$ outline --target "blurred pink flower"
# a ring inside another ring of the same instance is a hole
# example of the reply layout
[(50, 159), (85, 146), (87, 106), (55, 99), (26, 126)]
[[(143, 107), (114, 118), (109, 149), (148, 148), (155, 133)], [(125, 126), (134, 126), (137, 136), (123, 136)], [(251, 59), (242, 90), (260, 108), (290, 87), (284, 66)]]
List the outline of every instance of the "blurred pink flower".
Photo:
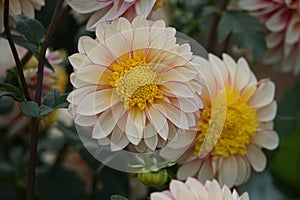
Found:
[(87, 30), (95, 30), (98, 23), (103, 22), (109, 22), (117, 18), (122, 16), (132, 20), (135, 16), (139, 15), (143, 15), (147, 17), (150, 15), (152, 10), (157, 8), (161, 6), (164, 0), (85, 0), (87, 1), (81, 0), (67, 0), (67, 2), (70, 6), (74, 10), (79, 13), (86, 14), (93, 13), (89, 20), (87, 24)]
[[(67, 76), (64, 68), (61, 64), (66, 55), (64, 51), (53, 51), (47, 50), (46, 55), (47, 60), (52, 66), (54, 68), (54, 72), (48, 68), (45, 67), (44, 72), (43, 89), (42, 94), (44, 95), (52, 89), (59, 88), (62, 93), (64, 93), (67, 82)], [(19, 107), (19, 103), (15, 102), (13, 110), (7, 114), (0, 116), (0, 129), (6, 129), (9, 135), (13, 135), (20, 134), (28, 132), (31, 119), (25, 116), (20, 112)], [(37, 74), (37, 65), (38, 63), (36, 58), (33, 55), (27, 62), (24, 66), (24, 70), (23, 70), (31, 98), (34, 99), (35, 95), (36, 84)], [(59, 111), (55, 111), (50, 114), (42, 119), (40, 125), (43, 130), (44, 130), (54, 123), (56, 121), (56, 117)]]
[(240, 197), (236, 190), (230, 191), (230, 189), (225, 185), (221, 188), (219, 184), (216, 180), (210, 181), (206, 181), (205, 185), (202, 184), (197, 180), (193, 178), (189, 177), (185, 183), (173, 179), (170, 184), (170, 189), (162, 192), (155, 192), (150, 194), (150, 200), (249, 200), (249, 196), (248, 193), (243, 193)]
[(71, 111), (74, 115), (76, 124), (86, 127), (93, 127), (93, 138), (103, 145), (109, 145), (114, 151), (123, 149), (130, 143), (136, 146), (140, 152), (147, 148), (153, 150), (163, 145), (177, 134), (177, 129), (184, 131), (196, 125), (196, 114), (202, 105), (198, 94), (201, 90), (198, 80), (198, 73), (193, 64), (193, 58), (189, 44), (176, 45), (175, 29), (170, 27), (167, 28), (162, 20), (156, 21), (147, 21), (144, 16), (138, 16), (131, 23), (125, 18), (116, 19), (111, 24), (99, 23), (96, 29), (96, 40), (89, 37), (81, 37), (78, 46), (79, 52), (69, 57), (74, 70), (70, 78), (75, 90), (68, 97)]
[(261, 149), (264, 148), (271, 150), (275, 149), (278, 145), (279, 139), (277, 134), (273, 129), (273, 120), (276, 114), (276, 103), (274, 100), (275, 87), (274, 83), (267, 79), (257, 82), (255, 75), (251, 72), (247, 63), (244, 58), (240, 58), (237, 63), (229, 55), (223, 54), (223, 60), (211, 54), (208, 60), (201, 58), (196, 59), (200, 66), (200, 70), (203, 77), (203, 87), (201, 95), (204, 105), (204, 109), (200, 110), (200, 117), (198, 125), (198, 133), (196, 136), (188, 135), (183, 135), (179, 137), (178, 141), (169, 143), (166, 147), (161, 150), (161, 155), (165, 158), (171, 161), (179, 161), (182, 165), (179, 169), (177, 175), (178, 179), (185, 179), (190, 176), (195, 176), (202, 182), (216, 178), (222, 185), (225, 184), (229, 187), (235, 185), (239, 185), (247, 181), (251, 173), (250, 164), (255, 171), (260, 172), (265, 169), (267, 160), (265, 155)]
[[(35, 10), (40, 10), (41, 8), (41, 7), (45, 5), (45, 0), (12, 0), (14, 1), (10, 1), (10, 7), (9, 5), (10, 10), (10, 14), (19, 15), (23, 15), (30, 18), (34, 18), (35, 16)], [(4, 8), (4, 0), (0, 0), (0, 32), (2, 33), (4, 30), (3, 16)]]
[(245, 10), (249, 12), (255, 16), (259, 18), (266, 28), (267, 34), (266, 38), (268, 50), (262, 61), (266, 64), (271, 64), (285, 72), (294, 71), (294, 73), (299, 73), (300, 69), (300, 0), (287, 1), (289, 0), (240, 0), (240, 7)]

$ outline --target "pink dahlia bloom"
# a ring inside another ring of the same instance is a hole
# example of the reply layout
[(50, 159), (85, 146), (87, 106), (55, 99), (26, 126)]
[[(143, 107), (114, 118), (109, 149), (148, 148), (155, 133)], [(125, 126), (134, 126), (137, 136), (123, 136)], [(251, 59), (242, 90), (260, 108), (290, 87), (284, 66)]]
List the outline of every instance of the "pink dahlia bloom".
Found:
[(72, 9), (79, 13), (86, 14), (93, 14), (88, 21), (87, 26), (87, 30), (95, 30), (98, 23), (103, 22), (109, 22), (119, 17), (123, 16), (129, 19), (133, 19), (136, 15), (143, 15), (147, 17), (150, 15), (152, 10), (157, 8), (161, 6), (164, 0), (67, 0), (67, 4), (68, 3)]
[(278, 146), (279, 139), (277, 134), (273, 129), (273, 120), (276, 114), (276, 102), (274, 101), (275, 85), (268, 79), (264, 79), (258, 82), (253, 74), (244, 58), (240, 58), (237, 63), (229, 55), (223, 54), (223, 61), (210, 53), (208, 60), (201, 58), (197, 59), (201, 67), (200, 68), (203, 78), (203, 89), (201, 95), (204, 104), (204, 108), (200, 110), (200, 118), (198, 124), (198, 133), (193, 137), (186, 135), (180, 136), (177, 142), (173, 142), (169, 144), (161, 151), (161, 155), (170, 161), (174, 161), (178, 160), (182, 165), (178, 171), (177, 177), (180, 179), (185, 179), (190, 176), (195, 176), (201, 181), (216, 179), (222, 184), (226, 184), (230, 187), (244, 183), (249, 177), (251, 173), (251, 165), (254, 171), (260, 172), (265, 169), (267, 160), (262, 148), (273, 150)]
[[(34, 18), (35, 16), (35, 10), (40, 10), (42, 6), (46, 5), (45, 4), (45, 0), (12, 0), (14, 1), (10, 1), (10, 7), (9, 5), (10, 11), (10, 13), (16, 15), (22, 15), (26, 16), (30, 18)], [(0, 0), (0, 32), (2, 33), (4, 30), (3, 16), (4, 8), (4, 0)]]
[(264, 59), (263, 60), (264, 63), (273, 65), (285, 72), (292, 71), (295, 73), (299, 73), (300, 69), (300, 1), (298, 0), (291, 1), (283, 0), (240, 0), (240, 7), (245, 10), (249, 12), (259, 18), (264, 25), (266, 29), (267, 33), (267, 44), (268, 50)]
[[(67, 76), (64, 68), (61, 63), (66, 58), (66, 54), (62, 51), (53, 51), (47, 50), (46, 54), (46, 58), (48, 61), (54, 68), (54, 72), (51, 70), (45, 67), (44, 71), (43, 92), (42, 94), (44, 95), (52, 89), (59, 88), (62, 93), (65, 92), (65, 88), (67, 83)], [(29, 132), (29, 127), (31, 119), (25, 116), (20, 112), (19, 107), (19, 103), (15, 102), (13, 110), (10, 113), (0, 116), (0, 129), (6, 129), (9, 135), (13, 135), (25, 133)], [(33, 55), (27, 62), (24, 66), (24, 70), (23, 70), (25, 78), (31, 98), (34, 99), (36, 86), (37, 72), (38, 71), (37, 67), (38, 61)], [(41, 128), (44, 130), (54, 123), (56, 121), (57, 111), (56, 111), (41, 120)]]
[(130, 143), (134, 145), (141, 151), (148, 149), (154, 150), (162, 146), (176, 135), (178, 131), (183, 132), (196, 125), (198, 109), (202, 106), (198, 93), (201, 89), (198, 79), (198, 73), (193, 64), (193, 58), (189, 44), (176, 45), (175, 28), (166, 28), (164, 21), (147, 21), (144, 16), (138, 16), (131, 23), (125, 18), (116, 19), (111, 24), (99, 23), (96, 29), (96, 40), (89, 37), (81, 37), (78, 46), (79, 52), (69, 57), (74, 70), (70, 78), (75, 90), (68, 96), (71, 111), (74, 115), (76, 125), (93, 128), (92, 137), (98, 140), (101, 145), (110, 145), (112, 150), (120, 150), (124, 148)]
[(236, 190), (230, 191), (230, 189), (225, 185), (221, 188), (219, 184), (216, 180), (211, 181), (207, 181), (204, 185), (194, 178), (188, 177), (185, 183), (173, 179), (170, 184), (170, 189), (162, 192), (155, 192), (150, 195), (150, 200), (249, 200), (248, 193), (243, 193), (240, 197)]

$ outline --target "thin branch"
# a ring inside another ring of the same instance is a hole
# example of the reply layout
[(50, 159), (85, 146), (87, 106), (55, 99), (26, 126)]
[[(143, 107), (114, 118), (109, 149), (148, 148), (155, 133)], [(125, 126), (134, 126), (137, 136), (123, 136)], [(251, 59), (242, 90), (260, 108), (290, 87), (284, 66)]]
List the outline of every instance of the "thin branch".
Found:
[[(45, 40), (42, 46), (39, 54), (37, 79), (36, 88), (35, 100), (40, 106), (42, 97), (44, 66), (45, 62), (45, 56), (46, 52), (50, 39), (54, 32), (55, 28), (60, 16), (61, 9), (63, 4), (63, 0), (59, 0), (57, 3), (56, 7), (49, 26), (47, 30)], [(28, 179), (27, 196), (27, 200), (31, 200), (34, 199), (35, 177), (37, 153), (38, 136), (39, 130), (39, 120), (37, 119), (32, 119), (31, 126), (31, 136), (30, 155), (30, 159)]]
[(4, 3), (4, 23), (5, 33), (11, 49), (16, 65), (21, 84), (22, 89), (24, 93), (26, 100), (31, 100), (31, 98), (29, 94), (26, 82), (23, 71), (22, 65), (19, 58), (16, 48), (14, 44), (10, 30), (9, 23), (9, 0), (5, 0)]
[(35, 101), (40, 105), (41, 104), (42, 92), (43, 74), (44, 70), (45, 58), (46, 51), (51, 37), (53, 34), (57, 23), (59, 18), (60, 18), (60, 14), (63, 3), (63, 0), (59, 0), (57, 4), (52, 18), (46, 34), (45, 40), (40, 51), (39, 58), (38, 67), (38, 71), (36, 87)]

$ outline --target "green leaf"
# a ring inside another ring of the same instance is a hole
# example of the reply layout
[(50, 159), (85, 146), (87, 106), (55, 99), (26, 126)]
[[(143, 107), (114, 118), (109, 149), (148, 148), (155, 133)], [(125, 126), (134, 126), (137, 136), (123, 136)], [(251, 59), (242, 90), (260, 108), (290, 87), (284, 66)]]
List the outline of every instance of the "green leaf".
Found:
[(21, 33), (29, 42), (35, 45), (39, 46), (44, 42), (45, 36), (46, 31), (42, 24), (38, 21), (34, 19), (28, 18), (22, 15), (12, 15), (16, 23), (16, 27), (17, 31)]
[(233, 39), (239, 48), (247, 48), (251, 49), (253, 55), (254, 63), (256, 63), (263, 55), (267, 47), (266, 46), (265, 36), (263, 27), (259, 20), (252, 16), (244, 12), (238, 11), (226, 11), (222, 14), (220, 22), (218, 26), (218, 38), (222, 43), (231, 33)]
[(45, 116), (49, 114), (54, 111), (55, 111), (55, 109), (45, 105), (41, 105), (40, 108), (40, 116)]
[(51, 90), (45, 95), (45, 96), (42, 104), (51, 108), (56, 108), (54, 109), (61, 108), (67, 108), (68, 106), (68, 102), (66, 100), (68, 93), (63, 93), (65, 94), (60, 95), (60, 90), (56, 88)]
[(0, 98), (0, 115), (3, 114), (7, 114), (11, 112), (13, 110), (14, 106), (14, 101), (12, 97), (10, 97), (4, 96)]
[(26, 102), (21, 102), (19, 106), (21, 112), (26, 116), (32, 118), (39, 118), (40, 116), (40, 108), (38, 104), (36, 102), (32, 101), (24, 101)]
[(0, 83), (0, 89), (4, 90), (2, 91), (0, 91), (0, 99), (3, 96), (9, 96), (13, 98), (13, 99), (17, 101), (21, 101), (23, 100), (22, 95), (23, 97), (21, 90), (15, 86), (10, 84), (2, 83)]
[(113, 200), (128, 200), (128, 199), (122, 196), (118, 195), (112, 195), (110, 199)]

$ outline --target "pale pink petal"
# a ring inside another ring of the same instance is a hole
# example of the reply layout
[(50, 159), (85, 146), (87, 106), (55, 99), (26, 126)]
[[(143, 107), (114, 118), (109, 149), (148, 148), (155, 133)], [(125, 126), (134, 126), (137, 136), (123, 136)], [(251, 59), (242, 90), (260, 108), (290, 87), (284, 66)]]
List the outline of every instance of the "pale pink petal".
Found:
[(96, 116), (87, 116), (77, 115), (75, 118), (74, 122), (78, 125), (81, 126), (91, 126), (95, 125), (97, 120)]
[(73, 9), (78, 12), (83, 13), (90, 13), (105, 7), (113, 3), (113, 1), (105, 1), (100, 3), (97, 1), (86, 1), (83, 3), (82, 4), (82, 0), (67, 0), (67, 2), (70, 6)]
[(152, 200), (173, 200), (171, 198), (164, 194), (159, 192), (153, 192), (155, 193), (151, 193), (150, 198)]
[(165, 95), (178, 98), (182, 97), (183, 98), (192, 98), (196, 95), (195, 94), (186, 84), (180, 82), (172, 81), (165, 83), (159, 87), (160, 91)]
[(212, 167), (212, 163), (211, 158), (209, 158), (205, 160), (198, 173), (198, 177), (197, 175), (199, 181), (201, 182), (205, 182), (207, 180), (212, 180), (214, 176)]
[(225, 185), (224, 185), (222, 189), (223, 196), (223, 200), (234, 200), (231, 193), (230, 189)]
[(236, 75), (235, 76), (237, 66), (236, 62), (228, 55), (224, 53), (223, 55), (222, 53), (223, 59), (223, 60), (228, 70), (229, 74), (229, 80), (233, 86), (233, 82)]
[(22, 8), (22, 14), (30, 18), (34, 18), (34, 8), (31, 3), (32, 2), (30, 2), (26, 0), (21, 0), (23, 1), (20, 1)]
[(272, 48), (277, 47), (282, 41), (283, 43), (283, 35), (280, 33), (271, 33), (266, 36), (266, 40), (268, 48)]
[(206, 188), (198, 181), (194, 178), (188, 177), (186, 183), (186, 184), (189, 188), (193, 194), (196, 198), (197, 200), (208, 199), (208, 194)]
[(138, 144), (141, 140), (143, 137), (143, 132), (140, 132), (135, 125), (134, 119), (132, 119), (131, 114), (128, 114), (126, 122), (125, 130), (126, 134), (127, 137), (130, 142), (135, 145), (139, 145)]
[[(209, 200), (221, 200), (223, 199), (222, 194), (221, 188), (220, 187), (218, 183), (218, 182), (215, 181), (217, 180), (213, 180), (209, 185), (208, 188)], [(205, 185), (207, 185), (206, 183)]]
[(156, 1), (157, 0), (149, 0), (145, 1), (141, 0), (136, 3), (135, 2), (135, 6), (136, 14), (139, 15), (144, 15), (146, 17), (149, 15)]
[(72, 104), (78, 105), (84, 96), (85, 96), (89, 93), (97, 91), (96, 90), (96, 86), (91, 85), (89, 86), (82, 87), (72, 91), (68, 96), (66, 100)]
[(144, 140), (145, 144), (152, 150), (155, 150), (157, 146), (158, 142), (158, 138), (155, 128), (154, 129), (153, 125), (150, 124), (146, 126), (144, 130)]
[(283, 15), (286, 13), (285, 9), (281, 9), (275, 13), (270, 17), (268, 19), (266, 22), (266, 26), (269, 30), (273, 32), (277, 32), (281, 31), (286, 27), (287, 21)]
[(85, 55), (81, 53), (78, 53), (74, 54), (69, 57), (68, 56), (69, 61), (74, 69), (76, 70), (83, 66), (90, 64), (91, 64), (91, 62), (86, 55)]
[(197, 74), (196, 71), (185, 66), (177, 66), (179, 67), (172, 68), (162, 73), (161, 74), (162, 77), (161, 82), (162, 83), (170, 81), (187, 82), (193, 79), (194, 79)]
[(295, 13), (291, 18), (291, 20), (287, 28), (287, 31), (285, 37), (285, 42), (291, 44), (293, 44), (299, 41), (300, 35), (300, 24), (299, 13), (297, 14)]
[(170, 189), (173, 195), (178, 199), (184, 199), (193, 200), (197, 200), (195, 196), (193, 196), (186, 185), (185, 184), (181, 182), (176, 180), (172, 180), (170, 184)]
[(247, 180), (245, 180), (247, 176), (247, 167), (245, 161), (241, 156), (237, 155), (236, 158), (238, 169), (238, 173), (236, 181), (236, 185), (239, 185), (245, 182)]
[(75, 72), (77, 78), (89, 84), (100, 84), (101, 82), (104, 77), (105, 73), (106, 73), (111, 70), (109, 70), (105, 67), (99, 65), (92, 64), (88, 65), (87, 65), (83, 67), (82, 67)]
[(227, 68), (222, 60), (216, 56), (212, 54), (209, 54), (209, 60), (212, 65), (215, 66), (216, 70), (217, 68), (219, 72), (219, 77), (222, 77), (223, 81), (223, 84), (226, 85), (229, 78), (229, 74)]
[(116, 127), (113, 131), (111, 138), (110, 146), (112, 151), (118, 151), (124, 149), (129, 143), (129, 141), (126, 136), (126, 132), (125, 134), (121, 129), (117, 128)]

